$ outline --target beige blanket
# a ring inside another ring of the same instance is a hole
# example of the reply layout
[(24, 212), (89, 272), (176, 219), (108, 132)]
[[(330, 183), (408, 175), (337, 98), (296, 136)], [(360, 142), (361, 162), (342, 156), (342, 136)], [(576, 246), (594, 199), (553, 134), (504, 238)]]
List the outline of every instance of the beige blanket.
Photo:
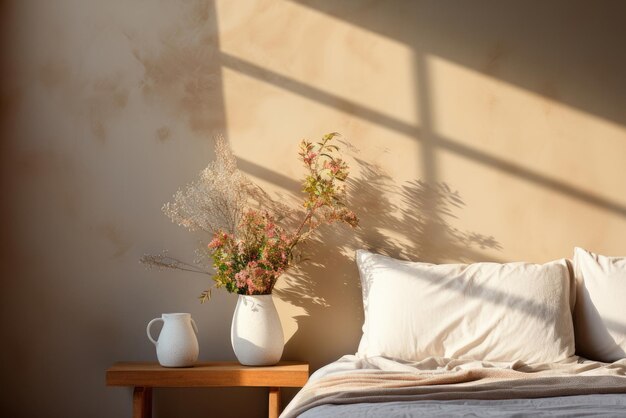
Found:
[(518, 362), (500, 364), (433, 358), (417, 363), (400, 363), (382, 358), (359, 359), (354, 356), (346, 356), (315, 373), (282, 414), (282, 418), (296, 417), (305, 411), (324, 404), (343, 404), (427, 400), (479, 399), (490, 400), (551, 397), (591, 394), (605, 394), (626, 393), (626, 360), (608, 364), (588, 361), (574, 356), (563, 363), (529, 365)]

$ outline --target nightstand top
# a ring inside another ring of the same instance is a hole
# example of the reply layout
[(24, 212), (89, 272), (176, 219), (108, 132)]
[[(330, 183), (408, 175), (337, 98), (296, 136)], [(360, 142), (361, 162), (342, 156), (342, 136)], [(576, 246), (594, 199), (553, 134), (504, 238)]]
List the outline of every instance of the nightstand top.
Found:
[(117, 362), (106, 371), (106, 385), (111, 386), (171, 387), (236, 387), (240, 386), (263, 387), (303, 387), (309, 376), (309, 363), (290, 361), (281, 361), (275, 366), (244, 366), (236, 362), (200, 362), (193, 367), (185, 368), (166, 368), (161, 366), (156, 362)]

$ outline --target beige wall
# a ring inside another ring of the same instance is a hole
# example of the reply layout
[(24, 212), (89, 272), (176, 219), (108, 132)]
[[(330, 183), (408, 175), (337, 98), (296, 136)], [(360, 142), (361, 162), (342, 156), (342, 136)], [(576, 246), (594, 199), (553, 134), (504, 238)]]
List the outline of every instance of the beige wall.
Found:
[[(200, 326), (201, 359), (233, 359), (228, 330), (236, 298), (221, 292), (202, 307), (195, 298), (207, 283), (184, 273), (146, 271), (137, 261), (143, 253), (164, 250), (190, 259), (197, 239), (169, 222), (159, 209), (178, 187), (190, 181), (212, 157), (211, 135), (221, 131), (229, 138), (244, 171), (283, 199), (298, 198), (297, 140), (338, 130), (349, 145), (354, 177), (350, 190), (363, 224), (356, 233), (324, 231), (319, 244), (307, 249), (313, 260), (282, 281), (276, 300), (288, 339), (284, 358), (308, 360), (316, 368), (356, 349), (362, 318), (353, 251), (362, 246), (399, 257), (431, 261), (524, 260), (540, 262), (570, 255), (575, 244), (609, 255), (626, 255), (626, 58), (623, 2), (508, 2), (236, 1), (152, 1), (13, 1), (0, 2), (2, 51), (0, 98), (2, 216), (1, 259), (0, 416), (116, 417), (130, 414), (130, 391), (104, 387), (104, 369), (116, 360), (152, 359), (156, 354), (143, 333), (146, 322), (164, 311), (190, 311)], [(162, 390), (156, 393), (156, 417), (204, 416), (215, 407), (219, 416), (263, 416), (266, 399), (260, 390)]]

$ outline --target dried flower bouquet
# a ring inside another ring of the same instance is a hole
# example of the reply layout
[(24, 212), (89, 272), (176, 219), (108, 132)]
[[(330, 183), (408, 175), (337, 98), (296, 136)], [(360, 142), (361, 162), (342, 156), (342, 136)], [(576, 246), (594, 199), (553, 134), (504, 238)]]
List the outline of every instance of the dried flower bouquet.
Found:
[[(193, 231), (203, 231), (213, 238), (201, 253), (212, 260), (213, 272), (203, 269), (199, 264), (189, 264), (165, 255), (146, 255), (140, 260), (150, 266), (161, 268), (171, 268), (212, 275), (216, 287), (223, 288), (232, 293), (251, 295), (271, 294), (277, 280), (294, 262), (294, 248), (321, 226), (338, 222), (354, 227), (358, 226), (358, 217), (345, 206), (345, 182), (349, 174), (349, 168), (346, 162), (339, 157), (340, 151), (334, 140), (338, 133), (331, 133), (314, 143), (304, 140), (300, 143), (299, 156), (307, 170), (303, 183), (304, 211), (290, 212), (301, 217), (292, 229), (282, 223), (287, 217), (272, 213), (277, 204), (265, 204), (264, 210), (253, 209), (251, 202), (268, 201), (266, 195), (237, 169), (236, 160), (225, 140), (221, 138), (216, 139), (216, 159), (201, 172), (200, 178), (175, 194), (173, 202), (164, 205), (163, 210), (172, 221)], [(211, 297), (210, 287), (199, 296), (202, 302)]]

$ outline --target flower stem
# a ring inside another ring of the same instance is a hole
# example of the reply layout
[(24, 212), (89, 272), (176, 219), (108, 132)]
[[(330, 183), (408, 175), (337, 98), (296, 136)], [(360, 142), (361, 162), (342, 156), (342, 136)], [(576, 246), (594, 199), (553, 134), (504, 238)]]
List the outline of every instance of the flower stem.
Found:
[(310, 209), (299, 226), (294, 235), (294, 239), (289, 248), (289, 250), (293, 249), (300, 239), (302, 229), (306, 224), (312, 217), (314, 212), (314, 209)]

